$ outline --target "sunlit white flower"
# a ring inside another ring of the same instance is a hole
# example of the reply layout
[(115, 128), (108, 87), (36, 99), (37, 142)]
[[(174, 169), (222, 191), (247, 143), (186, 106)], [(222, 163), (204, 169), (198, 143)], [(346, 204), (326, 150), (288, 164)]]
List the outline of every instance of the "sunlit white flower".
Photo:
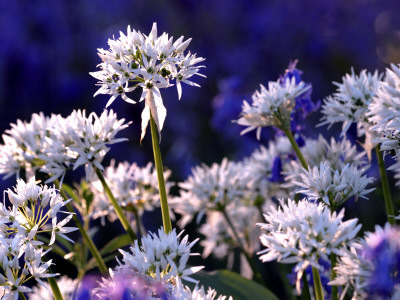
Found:
[(337, 91), (333, 95), (326, 98), (322, 107), (322, 112), (323, 116), (321, 120), (324, 121), (319, 125), (329, 125), (329, 127), (338, 122), (343, 123), (342, 128), (342, 135), (346, 133), (353, 122), (357, 123), (359, 131), (358, 134), (360, 136), (365, 134), (368, 130), (369, 125), (366, 114), (368, 107), (376, 93), (380, 83), (382, 76), (376, 71), (372, 74), (363, 69), (358, 76), (356, 75), (352, 67), (351, 74), (346, 74), (342, 79), (342, 83), (336, 82), (332, 83), (337, 86)]
[(300, 293), (300, 280), (305, 269), (309, 266), (319, 269), (320, 266), (318, 262), (319, 258), (329, 261), (329, 255), (332, 253), (337, 255), (341, 255), (341, 248), (354, 238), (362, 225), (357, 225), (357, 219), (352, 219), (347, 221), (343, 221), (344, 213), (343, 209), (339, 213), (333, 212), (322, 203), (314, 203), (304, 199), (297, 203), (292, 200), (288, 200), (286, 204), (282, 199), (279, 209), (272, 208), (270, 212), (264, 215), (267, 223), (262, 223), (258, 225), (264, 230), (268, 231), (260, 236), (261, 243), (267, 248), (259, 252), (261, 261), (266, 262), (276, 260), (282, 263), (296, 263), (295, 271), (297, 272), (296, 290)]
[(321, 200), (334, 209), (339, 206), (352, 197), (359, 197), (367, 199), (365, 195), (374, 190), (374, 188), (368, 189), (366, 188), (368, 184), (372, 183), (374, 179), (363, 174), (365, 170), (359, 169), (352, 165), (348, 164), (344, 165), (341, 169), (336, 170), (331, 167), (329, 162), (325, 161), (318, 166), (314, 166), (308, 170), (303, 168), (300, 174), (301, 181), (293, 181), (292, 183), (302, 188), (303, 189), (297, 191), (297, 193), (303, 193), (311, 200)]
[(132, 29), (128, 25), (127, 34), (120, 32), (120, 36), (117, 40), (109, 39), (110, 50), (98, 49), (102, 62), (98, 65), (101, 70), (90, 74), (98, 80), (99, 90), (94, 94), (107, 94), (111, 96), (106, 106), (107, 107), (120, 95), (125, 102), (136, 103), (126, 95), (138, 87), (142, 87), (142, 93), (140, 101), (145, 100), (145, 107), (142, 113), (142, 130), (141, 139), (143, 139), (151, 114), (157, 126), (159, 132), (161, 132), (166, 115), (166, 111), (161, 96), (160, 89), (172, 86), (172, 82), (176, 83), (180, 100), (182, 91), (181, 82), (194, 86), (200, 86), (191, 80), (191, 76), (198, 75), (203, 76), (199, 72), (203, 66), (197, 65), (205, 60), (191, 53), (183, 54), (192, 39), (184, 41), (182, 36), (173, 43), (173, 37), (169, 38), (167, 32), (157, 37), (157, 26), (155, 22), (148, 36)]
[(400, 67), (397, 65), (391, 64), (391, 68), (386, 69), (385, 77), (378, 90), (372, 102), (369, 106), (368, 116), (371, 123), (376, 124), (371, 128), (378, 133), (383, 132), (388, 129), (393, 130), (400, 128), (400, 92), (399, 88), (400, 82)]
[(181, 238), (183, 231), (177, 235), (175, 229), (167, 234), (162, 228), (158, 230), (158, 234), (152, 233), (141, 239), (141, 247), (136, 239), (134, 246), (130, 248), (130, 253), (119, 249), (123, 256), (123, 263), (134, 270), (140, 275), (150, 277), (165, 282), (174, 281), (174, 278), (178, 276), (183, 279), (194, 282), (197, 282), (189, 276), (204, 267), (193, 267), (187, 268), (186, 265), (190, 255), (197, 255), (190, 253), (190, 249), (198, 240), (188, 243), (188, 236)]
[(288, 77), (284, 83), (278, 81), (268, 83), (268, 90), (264, 85), (260, 84), (260, 90), (256, 90), (252, 96), (252, 102), (251, 106), (247, 101), (243, 101), (242, 111), (240, 117), (237, 121), (237, 124), (248, 127), (240, 133), (244, 134), (257, 128), (257, 138), (260, 139), (260, 136), (262, 127), (270, 126), (274, 126), (281, 129), (286, 128), (290, 128), (290, 115), (295, 106), (295, 98), (307, 91), (311, 86), (304, 83), (305, 82), (296, 83), (296, 79), (294, 77), (290, 79)]
[(177, 280), (176, 286), (173, 286), (171, 293), (171, 300), (224, 300), (229, 299), (227, 300), (232, 300), (232, 297), (227, 298), (227, 296), (221, 295), (217, 297), (217, 292), (213, 289), (209, 287), (206, 293), (204, 286), (200, 286), (196, 285), (194, 289), (192, 290), (187, 286), (184, 285), (181, 280)]

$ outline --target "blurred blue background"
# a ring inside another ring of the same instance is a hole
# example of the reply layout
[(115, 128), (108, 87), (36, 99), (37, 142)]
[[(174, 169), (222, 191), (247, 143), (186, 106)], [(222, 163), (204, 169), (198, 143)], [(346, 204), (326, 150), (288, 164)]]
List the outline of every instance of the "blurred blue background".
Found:
[[(166, 32), (177, 39), (180, 35), (193, 38), (188, 50), (206, 58), (203, 72), (208, 78), (196, 77), (201, 89), (184, 85), (182, 98), (179, 102), (175, 88), (161, 91), (168, 112), (161, 145), (165, 165), (171, 169), (175, 180), (183, 180), (190, 172), (190, 167), (200, 163), (220, 162), (224, 156), (238, 160), (251, 153), (259, 144), (253, 132), (240, 136), (241, 127), (231, 122), (240, 114), (243, 99), (249, 100), (254, 90), (283, 73), (291, 60), (299, 59), (297, 67), (303, 71), (303, 80), (313, 84), (313, 101), (321, 100), (336, 90), (331, 81), (339, 81), (353, 67), (357, 73), (365, 68), (372, 72), (377, 69), (382, 73), (389, 62), (400, 63), (400, 2), (396, 0), (339, 0), (313, 1), (273, 0), (267, 1), (191, 0), (173, 1), (149, 0), (145, 1), (105, 0), (15, 1), (0, 1), (0, 132), (8, 128), (10, 123), (20, 119), (29, 121), (33, 112), (70, 114), (73, 109), (84, 109), (101, 113), (108, 99), (103, 95), (93, 98), (96, 80), (88, 74), (96, 69), (100, 59), (97, 55), (97, 48), (108, 48), (106, 39), (119, 36), (119, 30), (126, 32), (127, 25), (148, 35), (153, 22), (157, 22), (159, 32)], [(128, 137), (130, 141), (113, 146), (107, 158), (117, 157), (117, 161), (130, 160), (144, 164), (153, 159), (149, 132), (140, 146), (140, 116), (144, 102), (132, 105), (118, 99), (110, 106), (121, 116), (134, 123), (129, 128), (121, 132), (120, 137)], [(310, 119), (308, 127), (310, 136), (316, 136), (314, 125), (320, 117), (318, 111)], [(362, 204), (354, 214), (368, 220), (370, 212)], [(274, 131), (264, 130), (261, 143), (265, 144)], [(16, 182), (12, 179), (2, 184), (7, 188)], [(368, 208), (381, 201), (369, 200)], [(385, 211), (380, 204), (376, 215)], [(324, 131), (328, 135), (336, 134), (334, 130)], [(381, 223), (384, 218), (376, 217)]]

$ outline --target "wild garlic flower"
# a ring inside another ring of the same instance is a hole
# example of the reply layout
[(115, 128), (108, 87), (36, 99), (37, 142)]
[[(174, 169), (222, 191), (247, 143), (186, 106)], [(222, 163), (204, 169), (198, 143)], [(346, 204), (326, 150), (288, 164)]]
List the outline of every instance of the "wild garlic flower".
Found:
[[(148, 163), (145, 167), (141, 167), (134, 163), (125, 162), (119, 163), (116, 167), (114, 159), (112, 160), (110, 166), (105, 169), (104, 174), (105, 179), (113, 193), (120, 206), (128, 210), (135, 210), (140, 218), (145, 210), (150, 211), (159, 206), (159, 197), (157, 173), (152, 163)], [(106, 196), (101, 182), (98, 180), (92, 182), (94, 197), (92, 206), (94, 210), (90, 213), (94, 219), (101, 217), (103, 224), (105, 215), (112, 222), (116, 220), (117, 216), (112, 205)], [(171, 172), (168, 170), (163, 172), (166, 183), (166, 189), (168, 195), (171, 184), (168, 180)]]
[(6, 174), (5, 179), (14, 175), (19, 176), (20, 171), (24, 170), (27, 177), (34, 176), (36, 171), (40, 169), (43, 163), (38, 158), (39, 154), (43, 153), (46, 146), (46, 140), (49, 133), (49, 129), (52, 128), (56, 120), (55, 116), (45, 117), (43, 113), (38, 114), (33, 114), (30, 122), (17, 120), (16, 124), (11, 124), (11, 129), (6, 130), (2, 136), (4, 144), (0, 146), (0, 174)]
[(373, 188), (367, 190), (367, 185), (373, 182), (375, 178), (368, 177), (362, 173), (366, 170), (359, 169), (352, 165), (348, 164), (344, 165), (341, 169), (336, 170), (331, 167), (329, 162), (325, 161), (318, 166), (314, 166), (308, 170), (303, 168), (300, 174), (301, 181), (292, 181), (293, 184), (303, 189), (297, 191), (297, 193), (306, 195), (309, 200), (317, 200), (322, 201), (327, 205), (334, 209), (335, 209), (349, 199), (353, 197), (359, 197), (367, 199), (366, 195), (375, 189)]
[(382, 75), (376, 71), (372, 74), (363, 69), (358, 76), (356, 75), (353, 68), (351, 70), (351, 74), (346, 74), (342, 79), (342, 83), (336, 82), (332, 83), (337, 86), (337, 91), (333, 95), (326, 98), (322, 107), (322, 112), (323, 116), (319, 125), (329, 125), (328, 128), (335, 123), (342, 122), (342, 135), (346, 134), (352, 123), (357, 123), (359, 129), (358, 134), (360, 136), (366, 134), (368, 131), (370, 126), (366, 115), (369, 105), (376, 94), (379, 86)]
[(377, 132), (378, 136), (387, 130), (397, 130), (400, 126), (400, 92), (399, 88), (400, 82), (400, 65), (391, 64), (391, 68), (386, 69), (385, 77), (378, 90), (375, 97), (369, 106), (369, 111), (367, 114), (369, 117), (369, 122), (375, 125), (371, 129)]
[[(77, 290), (78, 290), (79, 282), (78, 280), (74, 280), (65, 276), (63, 276), (56, 280), (63, 298), (67, 300), (72, 299)], [(44, 282), (43, 285), (34, 286), (31, 293), (29, 295), (29, 300), (53, 300), (54, 296), (50, 286), (48, 282)]]
[(192, 290), (187, 286), (184, 285), (181, 280), (177, 280), (176, 284), (172, 289), (170, 298), (166, 299), (177, 300), (232, 300), (232, 297), (227, 298), (227, 296), (221, 295), (217, 297), (217, 292), (213, 289), (209, 287), (206, 293), (204, 286), (200, 286), (196, 285), (194, 289)]
[(242, 111), (240, 117), (237, 121), (237, 124), (248, 127), (240, 133), (244, 134), (257, 128), (257, 139), (260, 139), (260, 136), (262, 127), (273, 126), (282, 129), (290, 129), (291, 114), (295, 106), (295, 98), (304, 93), (312, 87), (303, 83), (305, 82), (296, 83), (296, 77), (291, 78), (287, 78), (282, 84), (279, 80), (275, 82), (268, 82), (268, 90), (264, 85), (260, 84), (260, 90), (256, 90), (252, 96), (252, 102), (251, 106), (247, 101), (243, 101)]
[(362, 240), (351, 244), (350, 250), (344, 251), (338, 259), (337, 265), (335, 268), (337, 276), (330, 284), (345, 286), (344, 292), (350, 287), (353, 289), (352, 299), (368, 299), (376, 297), (384, 297), (381, 299), (397, 299), (400, 292), (400, 280), (399, 276), (400, 266), (400, 230), (387, 224), (383, 227), (375, 226), (375, 232), (367, 232)]
[(177, 184), (181, 188), (179, 197), (174, 198), (170, 201), (171, 207), (174, 211), (182, 215), (182, 219), (179, 222), (181, 227), (183, 227), (192, 220), (197, 213), (196, 221), (199, 223), (202, 217), (208, 209), (215, 210), (219, 210), (223, 209), (231, 202), (239, 201), (245, 195), (245, 183), (242, 177), (243, 168), (241, 163), (236, 163), (224, 158), (220, 164), (215, 163), (210, 167), (203, 164), (192, 169), (192, 174), (184, 182)]
[(141, 238), (141, 247), (136, 239), (134, 246), (130, 248), (130, 253), (120, 249), (123, 256), (123, 264), (135, 271), (141, 276), (155, 279), (164, 283), (170, 282), (174, 282), (176, 277), (193, 282), (197, 282), (189, 276), (203, 268), (204, 267), (193, 267), (187, 268), (186, 263), (191, 255), (198, 255), (190, 253), (190, 249), (199, 240), (197, 239), (189, 244), (187, 235), (181, 239), (182, 232), (177, 235), (175, 229), (169, 233), (165, 233), (163, 228), (159, 228), (158, 233), (149, 233), (149, 235)]
[(270, 212), (264, 215), (267, 223), (262, 223), (258, 224), (262, 229), (268, 231), (260, 236), (261, 243), (267, 248), (257, 254), (261, 254), (260, 259), (264, 262), (272, 261), (276, 260), (282, 263), (296, 263), (295, 271), (297, 272), (296, 290), (300, 293), (300, 281), (304, 271), (309, 265), (318, 269), (322, 268), (319, 263), (320, 258), (329, 261), (329, 255), (333, 253), (340, 256), (343, 251), (339, 250), (355, 237), (362, 225), (357, 225), (357, 219), (352, 219), (347, 221), (343, 221), (344, 213), (343, 209), (339, 213), (333, 212), (321, 203), (314, 203), (304, 199), (297, 203), (289, 199), (286, 204), (282, 199), (278, 209), (272, 208)]
[(6, 207), (5, 200), (3, 204), (0, 203), (0, 222), (1, 226), (0, 241), (0, 257), (2, 257), (0, 264), (3, 272), (0, 276), (0, 281), (5, 293), (6, 297), (18, 299), (18, 292), (31, 292), (32, 290), (24, 285), (29, 279), (34, 278), (43, 285), (42, 279), (49, 277), (58, 275), (47, 272), (52, 260), (46, 261), (42, 259), (51, 248), (46, 251), (43, 250), (43, 242), (37, 241), (37, 235), (51, 232), (51, 237), (48, 246), (51, 246), (55, 242), (56, 234), (72, 242), (74, 242), (64, 234), (77, 230), (75, 227), (64, 227), (72, 217), (72, 213), (57, 223), (58, 218), (58, 214), (63, 206), (71, 200), (64, 201), (59, 195), (55, 189), (47, 186), (40, 186), (36, 184), (35, 177), (32, 177), (27, 183), (18, 178), (16, 187), (13, 190), (9, 189), (5, 191), (11, 204), (11, 207)]
[(53, 176), (46, 182), (49, 182), (63, 176), (67, 169), (71, 168), (74, 170), (83, 164), (85, 166), (86, 176), (86, 180), (89, 181), (93, 175), (95, 167), (101, 170), (104, 169), (101, 163), (105, 155), (109, 150), (110, 145), (127, 140), (124, 138), (117, 138), (115, 137), (118, 132), (128, 127), (130, 123), (125, 123), (125, 119), (118, 120), (116, 114), (111, 109), (110, 111), (104, 110), (100, 116), (92, 112), (87, 118), (85, 110), (74, 111), (65, 119), (60, 117), (54, 127), (50, 141), (51, 145), (44, 154), (38, 157), (46, 162), (40, 171), (48, 173)]
[(204, 66), (197, 65), (205, 59), (188, 52), (185, 56), (184, 52), (192, 39), (184, 41), (182, 36), (173, 43), (173, 37), (169, 38), (165, 32), (157, 38), (157, 24), (153, 23), (152, 31), (147, 36), (138, 31), (133, 30), (128, 26), (126, 35), (120, 31), (120, 36), (117, 40), (113, 39), (108, 39), (109, 50), (98, 49), (98, 54), (103, 62), (98, 65), (101, 70), (90, 74), (98, 80), (99, 89), (94, 96), (101, 94), (107, 94), (111, 96), (106, 106), (107, 107), (120, 95), (127, 103), (136, 103), (126, 95), (140, 86), (143, 91), (139, 101), (145, 100), (145, 107), (142, 113), (142, 130), (141, 139), (143, 139), (151, 114), (155, 121), (159, 132), (161, 132), (166, 115), (166, 111), (159, 89), (173, 86), (172, 82), (176, 83), (179, 99), (182, 93), (181, 82), (194, 86), (200, 86), (189, 79), (195, 75), (203, 76), (199, 72)]

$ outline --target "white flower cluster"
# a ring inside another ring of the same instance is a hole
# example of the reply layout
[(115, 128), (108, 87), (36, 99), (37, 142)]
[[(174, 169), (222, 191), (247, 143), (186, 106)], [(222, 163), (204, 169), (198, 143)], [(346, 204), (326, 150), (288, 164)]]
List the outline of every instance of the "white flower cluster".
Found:
[[(387, 68), (384, 80), (380, 86), (375, 97), (369, 107), (369, 113), (368, 111), (369, 120), (373, 125), (371, 129), (374, 130), (377, 137), (372, 141), (380, 144), (380, 150), (392, 153), (397, 161), (397, 163), (388, 169), (394, 169), (396, 173), (395, 178), (400, 178), (400, 127), (400, 92), (399, 88), (400, 84), (400, 65), (391, 64), (391, 69)], [(396, 185), (400, 185), (400, 181), (398, 181)]]
[(59, 178), (62, 180), (67, 170), (71, 168), (75, 169), (81, 165), (85, 166), (87, 179), (92, 178), (93, 168), (103, 169), (101, 162), (109, 149), (109, 145), (123, 141), (123, 138), (115, 138), (117, 133), (128, 126), (124, 119), (118, 120), (115, 112), (106, 110), (99, 116), (92, 112), (87, 118), (85, 111), (77, 110), (65, 118), (59, 115), (53, 115), (47, 118), (42, 114), (33, 114), (30, 123), (18, 120), (16, 124), (11, 124), (12, 128), (3, 135), (4, 144), (0, 146), (0, 174), (6, 174), (6, 177), (19, 174), (20, 170), (24, 170), (27, 177), (34, 176), (37, 170), (49, 174), (49, 178), (46, 183), (51, 182)]
[(257, 128), (257, 138), (260, 139), (260, 136), (262, 127), (270, 126), (274, 126), (278, 128), (290, 128), (290, 115), (295, 106), (295, 98), (307, 91), (311, 86), (301, 82), (297, 84), (294, 76), (292, 79), (287, 78), (283, 84), (279, 81), (268, 83), (268, 90), (264, 85), (260, 84), (260, 90), (255, 91), (252, 97), (252, 102), (251, 106), (247, 101), (243, 102), (241, 117), (237, 120), (237, 124), (248, 127), (241, 132), (242, 135)]
[(344, 202), (353, 197), (359, 197), (367, 199), (365, 195), (374, 190), (374, 188), (366, 189), (367, 185), (373, 182), (374, 179), (363, 174), (365, 170), (356, 168), (354, 165), (347, 164), (338, 170), (333, 169), (328, 161), (324, 161), (318, 166), (314, 166), (308, 170), (303, 168), (300, 174), (301, 181), (292, 181), (292, 184), (302, 188), (301, 190), (297, 190), (297, 193), (302, 193), (306, 195), (309, 200), (321, 200), (334, 209), (343, 204)]
[(101, 70), (90, 74), (98, 80), (99, 90), (94, 94), (107, 94), (111, 96), (106, 106), (107, 107), (120, 95), (125, 102), (136, 103), (126, 95), (138, 87), (143, 89), (140, 101), (146, 99), (144, 109), (142, 113), (142, 139), (144, 135), (150, 117), (150, 112), (156, 123), (158, 130), (161, 131), (166, 115), (166, 111), (160, 93), (160, 88), (166, 88), (172, 86), (171, 82), (175, 81), (180, 99), (182, 93), (181, 82), (194, 86), (200, 86), (189, 79), (194, 75), (202, 75), (198, 73), (203, 66), (198, 66), (204, 59), (188, 52), (185, 56), (184, 52), (192, 39), (184, 41), (182, 36), (173, 43), (173, 37), (169, 38), (165, 32), (157, 38), (157, 26), (155, 22), (149, 35), (133, 30), (128, 26), (126, 35), (120, 31), (120, 39), (108, 39), (109, 50), (98, 49), (102, 62), (99, 66)]
[[(157, 173), (152, 163), (148, 163), (145, 167), (140, 167), (135, 163), (131, 164), (128, 162), (119, 163), (116, 167), (113, 159), (110, 166), (105, 169), (104, 174), (105, 179), (113, 193), (120, 206), (126, 209), (135, 210), (140, 218), (145, 210), (152, 210), (159, 205), (159, 195)], [(118, 218), (109, 200), (106, 196), (101, 182), (98, 180), (92, 182), (94, 196), (92, 206), (93, 210), (91, 213), (93, 220), (101, 217), (103, 222), (106, 215), (112, 223)], [(167, 195), (171, 184), (168, 180), (171, 172), (168, 170), (163, 172), (166, 183)]]
[(148, 278), (153, 278), (164, 283), (174, 282), (176, 277), (189, 281), (196, 282), (189, 276), (204, 267), (193, 267), (187, 268), (186, 264), (190, 256), (195, 255), (190, 253), (190, 248), (199, 240), (197, 239), (189, 244), (187, 235), (180, 240), (183, 231), (177, 235), (175, 229), (168, 233), (164, 232), (163, 228), (159, 228), (158, 234), (152, 233), (141, 239), (141, 246), (136, 239), (134, 246), (130, 248), (131, 253), (127, 252), (123, 250), (119, 250), (123, 256), (124, 267), (132, 269), (139, 275)]
[(197, 284), (193, 290), (191, 290), (188, 286), (184, 286), (180, 280), (178, 280), (176, 285), (173, 288), (171, 292), (171, 300), (224, 300), (228, 299), (229, 300), (234, 300), (232, 299), (234, 298), (221, 295), (216, 298), (217, 294), (217, 292), (213, 289), (209, 287), (206, 293), (205, 290), (203, 286), (200, 286), (200, 288)]
[(61, 212), (61, 208), (71, 200), (65, 201), (60, 197), (55, 188), (50, 188), (47, 186), (37, 186), (34, 176), (27, 182), (19, 179), (14, 190), (8, 189), (6, 192), (11, 203), (11, 207), (6, 207), (5, 200), (3, 204), (0, 203), (0, 266), (4, 273), (0, 277), (0, 283), (7, 299), (18, 299), (18, 292), (30, 292), (33, 290), (23, 285), (32, 277), (42, 284), (41, 278), (45, 278), (58, 275), (47, 273), (48, 269), (52, 262), (43, 260), (43, 256), (50, 250), (44, 251), (42, 246), (43, 242), (37, 240), (37, 235), (46, 232), (51, 232), (51, 237), (48, 246), (51, 246), (55, 242), (56, 234), (72, 242), (74, 242), (64, 234), (77, 230), (75, 227), (65, 227), (72, 217), (70, 212), (67, 217), (58, 222), (57, 214)]
[(337, 91), (332, 96), (328, 96), (325, 100), (322, 109), (323, 118), (321, 120), (320, 126), (328, 124), (330, 128), (335, 123), (342, 122), (342, 135), (346, 134), (352, 123), (356, 122), (359, 130), (358, 135), (360, 136), (366, 133), (370, 126), (366, 114), (369, 105), (376, 94), (382, 77), (377, 71), (372, 74), (363, 69), (358, 76), (355, 73), (353, 68), (350, 74), (346, 74), (342, 79), (342, 83), (333, 82), (337, 87)]
[(297, 203), (289, 199), (286, 204), (282, 199), (279, 209), (272, 208), (270, 212), (264, 215), (267, 223), (257, 224), (268, 233), (261, 234), (260, 241), (267, 248), (259, 252), (260, 258), (263, 262), (267, 262), (275, 260), (282, 263), (296, 263), (295, 271), (297, 274), (296, 289), (300, 293), (300, 280), (305, 269), (310, 265), (320, 270), (319, 257), (329, 262), (329, 256), (332, 252), (337, 255), (342, 255), (341, 249), (347, 242), (352, 240), (360, 229), (362, 225), (357, 225), (357, 219), (352, 219), (347, 221), (343, 221), (344, 213), (343, 209), (339, 213), (333, 212), (321, 203), (314, 203), (304, 199)]

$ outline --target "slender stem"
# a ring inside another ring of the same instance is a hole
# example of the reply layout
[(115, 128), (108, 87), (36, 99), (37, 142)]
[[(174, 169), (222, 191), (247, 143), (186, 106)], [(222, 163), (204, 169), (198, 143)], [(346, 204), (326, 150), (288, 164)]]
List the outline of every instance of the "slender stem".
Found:
[(245, 256), (253, 272), (254, 278), (257, 282), (262, 283), (263, 283), (263, 281), (260, 273), (257, 267), (257, 266), (252, 259), (245, 249), (243, 244), (237, 233), (237, 232), (228, 215), (224, 207), (221, 211), (224, 217), (233, 233), (235, 239), (241, 251)]
[[(68, 211), (73, 213), (72, 217), (80, 232), (86, 245), (87, 245), (91, 253), (96, 260), (100, 271), (103, 274), (107, 274), (108, 272), (106, 265), (101, 255), (95, 245), (93, 241), (87, 233), (85, 229), (79, 219), (76, 215), (74, 210), (70, 202), (66, 204)], [(69, 198), (64, 191), (60, 185), (59, 189), (62, 196), (65, 200)], [(56, 184), (59, 185), (59, 183), (57, 180)]]
[(308, 169), (308, 165), (293, 135), (289, 127), (288, 129), (284, 129), (283, 130), (285, 134), (288, 138), (299, 160), (303, 168)]
[(380, 150), (380, 146), (378, 144), (375, 148), (378, 162), (382, 188), (388, 220), (390, 224), (395, 225), (395, 221), (394, 216), (395, 216), (393, 204), (391, 196), (389, 183), (383, 158), (383, 154)]
[[(56, 281), (54, 277), (49, 277), (47, 278), (51, 288), (55, 300), (64, 300), (60, 290)], [(52, 272), (50, 268), (50, 266), (48, 269), (51, 274)]]
[(18, 292), (19, 297), (23, 300), (27, 300), (26, 299), (25, 295), (21, 292)]
[(304, 272), (302, 276), (304, 297), (306, 300), (310, 300), (312, 299), (311, 297), (310, 290), (307, 278), (306, 272)]
[(320, 275), (318, 269), (317, 269), (314, 267), (312, 267), (312, 271), (314, 284), (315, 296), (316, 300), (324, 300), (322, 285)]
[(131, 238), (132, 242), (137, 239), (136, 235), (133, 231), (127, 219), (118, 203), (108, 185), (105, 180), (104, 176), (98, 168), (96, 168), (96, 173), (102, 184), (104, 190), (112, 204), (123, 227)]
[(165, 233), (172, 231), (172, 225), (169, 212), (165, 183), (163, 171), (163, 167), (160, 149), (159, 145), (158, 132), (157, 127), (153, 118), (151, 114), (150, 115), (151, 132), (153, 148), (154, 158), (156, 168), (159, 187), (160, 200), (161, 204), (162, 217), (164, 229)]
[[(336, 265), (336, 255), (333, 253), (332, 252), (330, 257), (331, 263), (331, 281), (333, 281), (336, 277), (336, 272), (334, 269)], [(338, 300), (338, 287), (334, 285), (332, 285), (331, 288), (331, 292), (332, 298), (330, 299), (334, 300)]]

